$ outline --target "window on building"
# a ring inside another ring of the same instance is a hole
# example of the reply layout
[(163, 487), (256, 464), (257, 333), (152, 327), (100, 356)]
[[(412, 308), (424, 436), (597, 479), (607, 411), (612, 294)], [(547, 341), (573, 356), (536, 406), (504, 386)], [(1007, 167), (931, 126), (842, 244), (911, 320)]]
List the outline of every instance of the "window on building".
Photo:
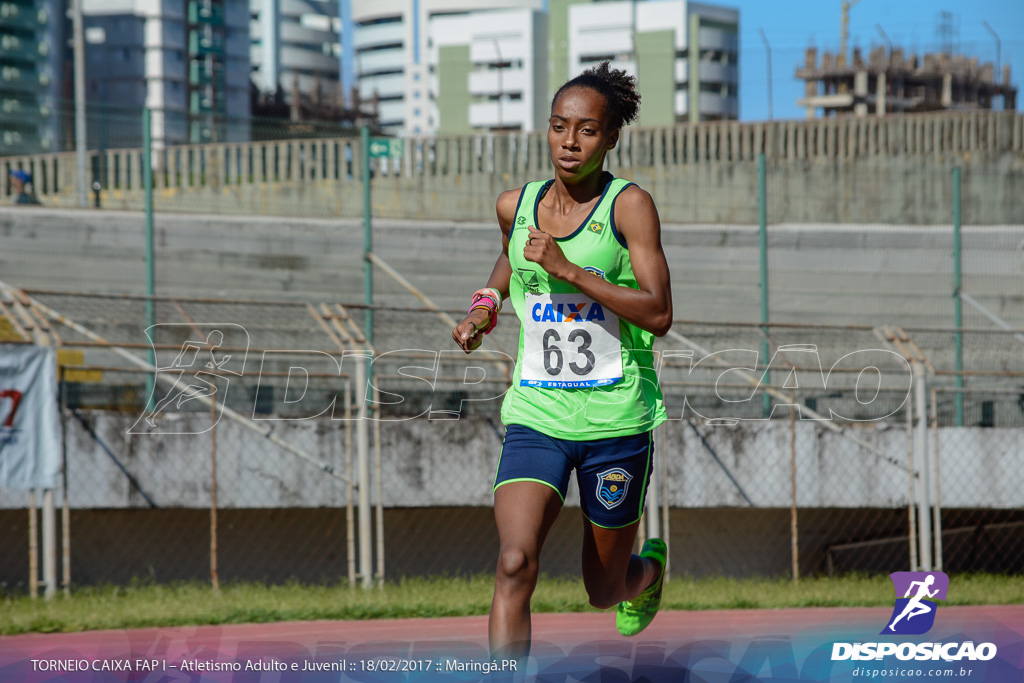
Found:
[(85, 39), (87, 44), (101, 44), (106, 42), (106, 33), (104, 27), (90, 27), (85, 29)]
[(331, 17), (325, 15), (309, 13), (305, 13), (299, 16), (299, 23), (304, 27), (327, 32), (331, 30)]
[(402, 16), (400, 15), (386, 17), (356, 23), (357, 28), (367, 27), (369, 26), (402, 22)]
[(358, 54), (364, 54), (387, 50), (401, 50), (404, 43), (398, 42), (396, 43), (391, 43), (371, 46), (358, 50)]

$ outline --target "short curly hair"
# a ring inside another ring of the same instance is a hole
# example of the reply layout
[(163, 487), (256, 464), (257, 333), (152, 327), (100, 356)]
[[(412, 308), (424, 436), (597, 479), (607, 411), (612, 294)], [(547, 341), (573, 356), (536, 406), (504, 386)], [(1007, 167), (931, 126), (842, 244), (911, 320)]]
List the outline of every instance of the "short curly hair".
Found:
[(552, 111), (562, 92), (575, 87), (590, 88), (605, 97), (607, 104), (608, 123), (610, 130), (617, 130), (634, 121), (639, 113), (641, 95), (636, 89), (636, 78), (623, 70), (612, 69), (607, 60), (584, 71), (561, 86), (555, 94), (551, 103)]

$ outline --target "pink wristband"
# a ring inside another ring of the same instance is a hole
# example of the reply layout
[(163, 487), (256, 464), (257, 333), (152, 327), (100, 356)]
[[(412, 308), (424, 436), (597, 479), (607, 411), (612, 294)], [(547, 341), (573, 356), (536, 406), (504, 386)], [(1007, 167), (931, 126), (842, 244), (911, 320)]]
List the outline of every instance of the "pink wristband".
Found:
[(497, 315), (501, 308), (501, 294), (492, 288), (484, 288), (474, 293), (472, 303), (469, 310), (470, 312), (478, 308), (486, 309), (489, 313), (489, 324), (483, 333), (488, 334), (496, 327), (498, 315)]

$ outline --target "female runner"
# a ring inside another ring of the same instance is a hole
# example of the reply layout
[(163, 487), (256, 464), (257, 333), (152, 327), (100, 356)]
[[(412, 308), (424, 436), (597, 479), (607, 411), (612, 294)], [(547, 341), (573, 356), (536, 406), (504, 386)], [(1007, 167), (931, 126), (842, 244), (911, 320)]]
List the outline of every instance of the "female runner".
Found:
[(469, 354), (495, 325), (502, 300), (509, 297), (522, 326), (513, 384), (504, 399), (501, 417), (507, 428), (494, 485), (494, 506), (500, 546), (489, 626), (490, 649), (493, 657), (526, 660), (531, 642), (530, 599), (537, 583), (542, 545), (563, 504), (571, 471), (576, 469), (583, 515), (582, 574), (591, 605), (602, 609), (618, 605), (616, 625), (622, 635), (636, 635), (652, 621), (660, 603), (666, 546), (660, 539), (648, 539), (639, 555), (632, 553), (652, 467), (652, 430), (666, 418), (651, 351), (654, 336), (665, 335), (673, 322), (669, 270), (661, 244), (659, 215), (648, 192), (603, 170), (605, 155), (617, 144), (621, 128), (636, 118), (640, 99), (633, 77), (603, 63), (566, 82), (553, 97), (547, 138), (556, 177), (500, 194), (496, 209), (502, 236), (501, 251), (486, 286), (475, 294), (467, 317), (452, 331), (453, 340)]

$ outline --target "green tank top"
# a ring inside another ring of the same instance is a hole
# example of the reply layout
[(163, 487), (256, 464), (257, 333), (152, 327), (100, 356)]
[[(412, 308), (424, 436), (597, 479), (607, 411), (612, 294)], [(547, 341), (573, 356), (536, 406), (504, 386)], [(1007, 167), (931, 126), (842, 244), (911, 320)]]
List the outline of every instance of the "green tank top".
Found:
[[(508, 254), (512, 269), (510, 300), (522, 324), (512, 386), (505, 396), (501, 413), (503, 423), (524, 425), (555, 438), (570, 440), (591, 440), (648, 432), (666, 419), (652, 351), (654, 335), (618, 317), (568, 283), (549, 276), (539, 264), (525, 260), (523, 253), (531, 226), (537, 226), (537, 205), (554, 180), (527, 183), (521, 193), (509, 239)], [(573, 233), (557, 240), (567, 260), (616, 285), (638, 288), (624, 239), (614, 227), (613, 212), (616, 197), (632, 183), (612, 177), (591, 213)]]

